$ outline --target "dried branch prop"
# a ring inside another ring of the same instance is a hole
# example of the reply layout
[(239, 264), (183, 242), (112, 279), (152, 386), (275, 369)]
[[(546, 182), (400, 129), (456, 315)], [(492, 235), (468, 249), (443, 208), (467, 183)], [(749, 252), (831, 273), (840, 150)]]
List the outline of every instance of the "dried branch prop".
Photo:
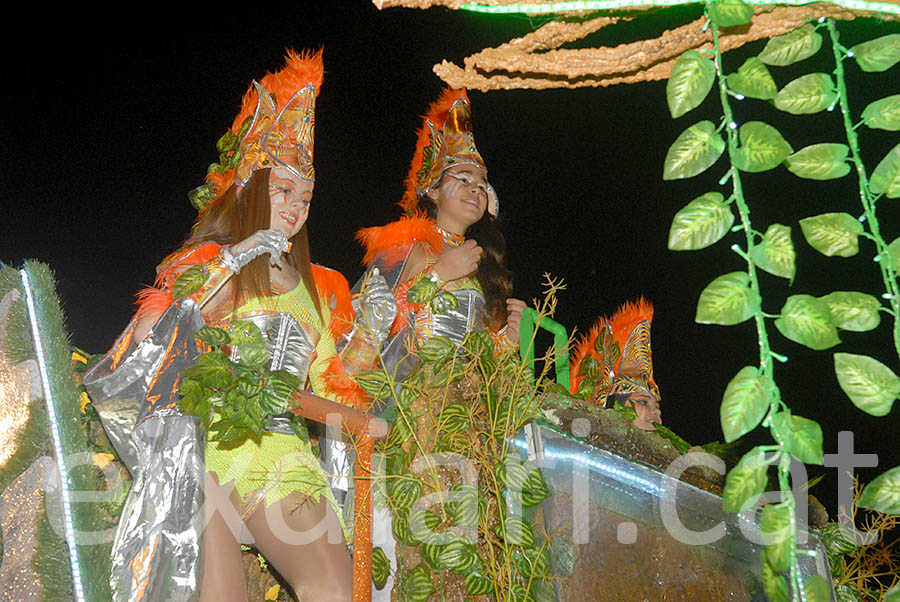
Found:
[[(560, 46), (580, 40), (608, 25), (634, 17), (628, 13), (653, 9), (648, 5), (620, 10), (614, 15), (568, 13), (560, 16), (531, 33), (494, 48), (485, 49), (464, 59), (464, 68), (446, 60), (433, 67), (434, 72), (451, 87), (482, 90), (576, 88), (606, 86), (667, 79), (677, 58), (687, 50), (712, 49), (712, 34), (706, 25), (705, 17), (665, 32), (658, 38), (632, 42), (618, 46), (583, 49), (565, 49)], [(722, 51), (732, 50), (754, 41), (788, 33), (809, 20), (824, 17), (839, 20), (848, 20), (864, 17), (898, 20), (898, 15), (850, 9), (828, 3), (818, 3), (799, 7), (757, 7), (751, 24), (722, 32), (720, 43)], [(458, 0), (374, 0), (379, 8), (399, 6), (424, 9), (435, 5), (458, 9), (471, 4)], [(496, 0), (484, 3), (499, 6), (515, 4), (506, 0)]]

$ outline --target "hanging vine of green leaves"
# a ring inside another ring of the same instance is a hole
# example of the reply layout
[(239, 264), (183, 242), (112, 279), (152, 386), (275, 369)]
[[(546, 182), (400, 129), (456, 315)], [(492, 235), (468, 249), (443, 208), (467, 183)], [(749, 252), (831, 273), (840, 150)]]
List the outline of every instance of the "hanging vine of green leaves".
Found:
[[(860, 157), (857, 126), (894, 132), (900, 130), (900, 95), (892, 94), (866, 105), (856, 124), (851, 121), (843, 63), (853, 59), (864, 72), (881, 73), (900, 62), (900, 34), (887, 35), (847, 49), (841, 45), (834, 22), (823, 19), (769, 40), (758, 56), (747, 59), (734, 73), (724, 73), (718, 30), (749, 22), (754, 10), (738, 0), (708, 2), (707, 13), (713, 35), (713, 50), (704, 52), (688, 51), (677, 62), (666, 90), (671, 117), (679, 118), (704, 103), (712, 89), (717, 86), (723, 114), (718, 124), (706, 119), (686, 128), (671, 145), (664, 160), (663, 180), (691, 178), (711, 168), (724, 154), (730, 165), (720, 186), (731, 180), (731, 193), (713, 190), (691, 201), (675, 214), (669, 234), (668, 249), (679, 251), (703, 249), (728, 238), (729, 232), (743, 231), (743, 242), (730, 248), (746, 261), (746, 269), (720, 275), (704, 288), (698, 299), (696, 321), (703, 324), (734, 325), (753, 319), (758, 334), (759, 366), (744, 366), (726, 386), (719, 413), (726, 442), (732, 442), (761, 426), (769, 429), (775, 444), (755, 447), (727, 474), (722, 506), (732, 513), (752, 506), (766, 489), (769, 466), (776, 467), (781, 502), (763, 507), (761, 530), (774, 536), (763, 552), (762, 585), (770, 599), (830, 600), (830, 584), (819, 576), (801, 580), (797, 561), (795, 509), (788, 472), (791, 457), (808, 464), (823, 464), (822, 429), (816, 421), (793, 414), (783, 401), (773, 375), (773, 359), (783, 359), (769, 346), (770, 323), (786, 338), (817, 351), (840, 345), (840, 331), (866, 332), (880, 327), (883, 314), (891, 316), (894, 347), (900, 361), (900, 237), (889, 244), (881, 236), (876, 208), (878, 200), (900, 198), (900, 144), (894, 146), (869, 175)], [(857, 220), (858, 209), (808, 216), (798, 220), (803, 239), (814, 249), (827, 257), (850, 257), (860, 253), (860, 245), (870, 242), (886, 288), (880, 295), (856, 291), (835, 291), (819, 297), (803, 294), (790, 294), (777, 314), (765, 313), (759, 270), (793, 282), (797, 267), (791, 224), (769, 224), (762, 235), (750, 222), (750, 207), (743, 191), (742, 174), (767, 172), (783, 166), (798, 178), (833, 181), (857, 172), (863, 216)], [(874, 416), (886, 416), (900, 395), (900, 378), (892, 368), (871, 357), (840, 352), (834, 353), (834, 370), (839, 385), (857, 408)], [(736, 122), (731, 103), (749, 98), (768, 102), (789, 115), (808, 115), (840, 108), (846, 139), (826, 140), (796, 150), (774, 126), (761, 121)], [(895, 514), (900, 513), (900, 470), (897, 466), (865, 487), (859, 506)], [(779, 89), (769, 69), (793, 65), (817, 54), (823, 46), (826, 32), (836, 61), (834, 73), (815, 72), (795, 78)]]

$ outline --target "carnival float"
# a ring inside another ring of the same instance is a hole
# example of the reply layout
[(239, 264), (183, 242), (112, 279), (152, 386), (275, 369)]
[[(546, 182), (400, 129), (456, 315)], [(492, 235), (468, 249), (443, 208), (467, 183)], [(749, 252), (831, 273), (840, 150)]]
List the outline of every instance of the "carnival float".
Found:
[[(197, 324), (187, 339), (169, 339), (167, 350), (181, 344), (194, 354), (166, 414), (197, 421), (206, 436), (230, 440), (258, 436), (277, 413), (321, 455), (330, 479), (345, 477), (340, 513), (351, 535), (353, 600), (465, 601), (666, 600), (793, 601), (900, 600), (900, 548), (889, 536), (900, 514), (900, 466), (859, 487), (844, 515), (830, 517), (812, 495), (804, 466), (825, 464), (821, 426), (814, 420), (794, 414), (782, 398), (774, 373), (783, 358), (768, 341), (772, 332), (816, 351), (834, 350), (834, 378), (858, 410), (888, 420), (900, 392), (900, 244), (895, 223), (882, 223), (880, 208), (900, 197), (900, 143), (871, 166), (860, 154), (868, 133), (900, 132), (900, 32), (843, 46), (840, 25), (849, 20), (900, 21), (900, 3), (857, 0), (822, 2), (615, 0), (519, 3), (506, 0), (375, 0), (378, 8), (432, 8), (547, 16), (533, 33), (467, 57), (462, 67), (444, 60), (433, 71), (453, 89), (487, 90), (601, 87), (664, 79), (671, 118), (686, 116), (684, 131), (669, 144), (661, 174), (666, 181), (690, 179), (714, 167), (723, 174), (714, 190), (699, 190), (672, 221), (667, 247), (675, 253), (717, 246), (742, 258), (743, 268), (714, 278), (698, 295), (696, 323), (728, 326), (752, 321), (758, 338), (734, 344), (758, 347), (758, 364), (733, 367), (734, 377), (720, 394), (721, 443), (693, 446), (656, 420), (644, 420), (642, 395), (659, 404), (649, 339), (654, 309), (643, 299), (626, 303), (579, 335), (554, 320), (562, 282), (547, 275), (544, 295), (523, 311), (517, 345), (500, 345), (491, 330), (473, 329), (456, 338), (433, 331), (416, 346), (379, 347), (373, 366), (354, 356), (363, 369), (341, 384), (367, 403), (340, 403), (286, 374), (285, 352), (261, 344), (262, 334), (281, 329), (284, 340), (301, 336), (287, 323)], [(27, 261), (0, 269), (0, 499), (2, 526), (1, 597), (11, 600), (190, 600), (197, 594), (190, 586), (159, 598), (160, 583), (197, 572), (134, 570), (196, 521), (203, 499), (151, 520), (126, 501), (145, 485), (149, 457), (128, 458), (128, 438), (147, 416), (145, 400), (130, 389), (100, 394), (96, 373), (134, 351), (126, 338), (110, 354), (71, 347), (50, 265)], [(751, 209), (761, 200), (744, 193), (742, 177), (779, 169), (812, 181), (855, 178), (858, 192), (841, 211), (795, 216), (796, 223), (751, 222)], [(795, 241), (831, 258), (870, 253), (884, 289), (776, 296), (765, 288), (771, 279), (793, 280), (797, 271)], [(470, 164), (483, 165), (472, 140), (467, 97), (457, 95), (427, 124), (435, 150), (414, 168), (424, 191), (451, 165), (427, 160), (464, 143)], [(651, 38), (613, 47), (566, 48), (602, 28), (693, 4), (703, 14)], [(263, 78), (250, 110), (218, 144), (220, 173), (244, 167), (260, 104), (283, 102)], [(285, 581), (253, 545), (244, 545), (242, 556), (250, 600), (293, 600)], [(829, 125), (798, 149), (773, 126), (754, 118), (754, 102), (791, 115), (822, 115)], [(434, 275), (404, 289), (402, 299), (439, 316), (454, 313), (465, 300)], [(894, 349), (887, 364), (873, 357), (840, 351), (841, 331), (866, 332), (889, 328)], [(217, 294), (216, 272), (198, 268), (170, 274), (174, 300)], [(156, 525), (126, 558), (117, 528), (124, 514)], [(367, 273), (396, 288), (400, 273), (370, 236), (373, 252)], [(857, 106), (845, 72), (852, 67), (885, 94), (863, 107)], [(778, 86), (777, 71), (829, 52), (832, 70), (803, 73)], [(733, 458), (735, 443), (755, 430), (768, 430), (771, 441)], [(760, 52), (726, 68), (728, 52), (754, 42)], [(328, 461), (334, 441), (353, 461), (341, 468)], [(217, 193), (202, 187), (191, 198), (201, 210)], [(249, 418), (226, 413), (234, 400), (254, 409)], [(353, 295), (372, 291), (367, 279)]]

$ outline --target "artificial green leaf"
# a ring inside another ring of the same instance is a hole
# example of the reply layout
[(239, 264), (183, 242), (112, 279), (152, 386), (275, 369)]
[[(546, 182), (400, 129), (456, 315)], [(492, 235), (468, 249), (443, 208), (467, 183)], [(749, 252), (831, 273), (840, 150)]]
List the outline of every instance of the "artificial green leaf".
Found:
[(791, 414), (790, 411), (782, 411), (772, 416), (772, 430), (776, 440), (784, 445), (787, 452), (805, 464), (823, 465), (823, 439), (821, 426), (815, 421)]
[(715, 126), (711, 121), (705, 120), (687, 128), (669, 148), (664, 161), (664, 169), (663, 180), (670, 180), (688, 178), (698, 175), (714, 164), (725, 150), (725, 142), (716, 130)]
[(840, 178), (850, 172), (851, 168), (847, 160), (849, 152), (849, 147), (843, 144), (831, 143), (821, 143), (808, 146), (787, 157), (785, 161), (787, 169), (801, 178), (820, 180), (826, 180)]
[(730, 470), (726, 476), (726, 482), (723, 493), (723, 512), (738, 512), (753, 505), (765, 489), (767, 482), (767, 470), (769, 464), (761, 447), (755, 447), (742, 457), (735, 467)]
[(671, 114), (673, 118), (678, 118), (701, 104), (708, 94), (715, 80), (716, 74), (716, 69), (712, 60), (703, 56), (695, 50), (688, 50), (679, 57), (672, 69), (666, 88), (667, 103)]
[(862, 70), (868, 72), (883, 72), (895, 65), (900, 59), (900, 34), (890, 34), (853, 46), (850, 50)]
[(882, 599), (882, 602), (900, 602), (900, 584), (898, 584), (885, 593)]
[(870, 509), (889, 515), (900, 515), (900, 465), (875, 478), (865, 486), (859, 500), (859, 507)]
[(692, 445), (686, 441), (681, 437), (671, 430), (659, 423), (652, 423), (654, 430), (663, 438), (669, 441), (676, 450), (683, 454), (687, 454)]
[[(835, 586), (835, 594), (837, 602), (866, 602), (863, 595), (855, 585), (850, 584)], [(829, 558), (832, 570), (832, 577), (841, 577), (843, 569), (838, 558), (834, 563)], [(900, 602), (900, 599), (888, 601), (888, 598), (883, 598), (881, 602)]]
[(431, 363), (448, 358), (456, 351), (456, 345), (449, 338), (442, 336), (437, 336), (431, 338), (422, 345), (416, 353), (424, 363)]
[(784, 577), (773, 569), (766, 560), (764, 550), (760, 575), (764, 590), (770, 602), (788, 602), (789, 598), (787, 584)]
[(759, 56), (760, 60), (767, 65), (778, 66), (786, 66), (803, 60), (815, 54), (822, 45), (822, 36), (815, 32), (815, 27), (811, 24), (806, 24), (789, 33), (771, 38)]
[(251, 368), (261, 368), (266, 367), (270, 360), (270, 355), (265, 346), (261, 344), (243, 345), (240, 348), (240, 361)]
[(752, 317), (760, 306), (761, 300), (758, 293), (749, 287), (749, 275), (745, 272), (733, 272), (719, 277), (710, 283), (701, 293), (695, 318), (696, 322), (703, 324), (712, 324), (731, 325), (738, 324)]
[(783, 504), (773, 504), (762, 508), (760, 523), (760, 528), (764, 536), (766, 560), (776, 572), (785, 572), (790, 568), (793, 543), (792, 522), (793, 515), (791, 507)]
[(746, 172), (762, 172), (772, 169), (780, 164), (793, 152), (792, 148), (774, 127), (759, 121), (752, 121), (744, 124), (740, 129), (739, 134), (741, 145), (732, 159), (737, 168)]
[(357, 375), (355, 379), (357, 383), (368, 395), (374, 399), (380, 398), (384, 389), (390, 389), (390, 383), (383, 369), (374, 369)]
[(886, 256), (886, 259), (891, 267), (896, 272), (900, 272), (900, 236), (888, 245)]
[(172, 293), (174, 299), (180, 299), (195, 293), (205, 284), (209, 277), (209, 271), (202, 265), (195, 265), (182, 272), (176, 279), (173, 285)]
[(877, 327), (880, 322), (880, 310), (882, 306), (879, 300), (873, 296), (864, 293), (848, 291), (837, 291), (819, 298), (828, 305), (834, 325), (840, 329), (859, 332), (869, 331)]
[(475, 356), (489, 357), (493, 354), (494, 346), (488, 330), (472, 331), (466, 336), (462, 343), (463, 348), (464, 348)]
[(227, 345), (230, 341), (230, 336), (228, 331), (206, 325), (199, 329), (194, 338), (196, 338), (210, 346), (215, 347), (219, 347), (223, 345)]
[(234, 320), (231, 325), (230, 332), (231, 344), (236, 345), (265, 345), (265, 340), (261, 331), (257, 325), (251, 321), (247, 320)]
[(197, 364), (183, 371), (183, 377), (195, 380), (204, 387), (213, 388), (226, 387), (232, 383), (234, 378), (232, 373), (228, 366), (228, 361), (226, 356), (220, 352), (217, 353), (222, 357), (214, 356), (215, 351), (202, 355)]
[(831, 584), (823, 577), (819, 575), (813, 575), (805, 579), (804, 588), (805, 600), (808, 602), (831, 602), (832, 596), (831, 597), (832, 588)]
[(372, 557), (372, 573), (373, 583), (377, 590), (381, 590), (384, 586), (390, 574), (390, 562), (385, 553), (381, 547), (374, 547)]
[(791, 295), (781, 310), (781, 316), (775, 320), (775, 325), (781, 334), (787, 338), (815, 350), (821, 350), (829, 348), (841, 342), (831, 318), (830, 311), (826, 303), (809, 295)]
[(761, 373), (758, 368), (751, 366), (746, 366), (728, 383), (722, 401), (720, 411), (721, 426), (727, 443), (731, 443), (756, 427), (766, 415), (774, 384), (769, 376)]
[(846, 213), (838, 212), (822, 214), (799, 220), (800, 226), (806, 240), (814, 249), (827, 256), (851, 257), (858, 253), (858, 237), (863, 231), (863, 227), (856, 218)]
[(838, 96), (834, 83), (829, 75), (825, 73), (812, 73), (798, 78), (790, 82), (778, 92), (774, 100), (775, 107), (781, 110), (793, 114), (811, 114), (819, 112), (829, 107), (837, 100)]
[(727, 27), (746, 24), (750, 22), (754, 14), (753, 7), (745, 4), (739, 0), (713, 0), (709, 6), (708, 15), (711, 22), (718, 27)]
[(896, 131), (900, 130), (900, 94), (896, 94), (870, 103), (863, 111), (861, 116), (865, 125), (871, 128), (887, 130), (888, 131)]
[(834, 353), (834, 360), (835, 371), (840, 387), (857, 407), (866, 413), (876, 416), (883, 416), (888, 414), (895, 399), (900, 398), (900, 378), (887, 366), (875, 359), (867, 356), (845, 353)]
[(440, 285), (429, 278), (421, 278), (409, 288), (407, 294), (406, 302), (419, 304), (428, 302), (436, 296), (440, 291)]
[(796, 254), (792, 240), (790, 227), (780, 224), (772, 224), (766, 231), (762, 241), (754, 246), (749, 255), (754, 264), (758, 267), (776, 276), (782, 277), (792, 281), (796, 272), (795, 258)]
[(888, 198), (896, 198), (900, 197), (900, 143), (888, 153), (876, 167), (870, 179), (870, 191), (874, 194), (883, 194)]
[(669, 233), (668, 246), (669, 250), (694, 250), (704, 248), (720, 240), (730, 229), (735, 219), (729, 205), (725, 203), (723, 195), (717, 192), (709, 192), (693, 200), (675, 215)]
[(737, 72), (727, 75), (726, 80), (729, 89), (737, 94), (741, 94), (747, 97), (768, 100), (774, 99), (778, 91), (776, 84), (765, 64), (756, 57), (749, 57), (742, 65)]

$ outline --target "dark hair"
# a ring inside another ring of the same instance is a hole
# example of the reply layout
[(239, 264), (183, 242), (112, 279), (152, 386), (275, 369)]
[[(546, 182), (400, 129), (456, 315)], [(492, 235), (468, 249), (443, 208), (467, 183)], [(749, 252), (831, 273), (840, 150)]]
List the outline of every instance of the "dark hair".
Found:
[[(475, 240), (483, 250), (482, 258), (476, 273), (476, 277), (484, 293), (485, 299), (485, 311), (490, 326), (495, 330), (502, 328), (508, 317), (506, 301), (512, 294), (513, 273), (504, 264), (506, 249), (505, 239), (496, 222), (496, 218), (486, 211), (481, 219), (467, 228), (466, 238)], [(437, 205), (426, 195), (421, 195), (419, 204), (425, 208), (429, 218), (437, 219)], [(440, 185), (440, 181), (431, 189), (437, 189)]]
[[(233, 185), (198, 217), (191, 235), (184, 246), (211, 241), (223, 245), (233, 244), (243, 240), (258, 230), (270, 228), (271, 207), (269, 197), (269, 168), (255, 170), (243, 188)], [(234, 303), (235, 310), (250, 299), (272, 295), (269, 268), (269, 256), (264, 254), (253, 259), (237, 274), (233, 277)], [(291, 240), (292, 246), (285, 261), (300, 273), (302, 281), (314, 303), (317, 313), (321, 316), (321, 307), (311, 268), (307, 228), (306, 223)]]

